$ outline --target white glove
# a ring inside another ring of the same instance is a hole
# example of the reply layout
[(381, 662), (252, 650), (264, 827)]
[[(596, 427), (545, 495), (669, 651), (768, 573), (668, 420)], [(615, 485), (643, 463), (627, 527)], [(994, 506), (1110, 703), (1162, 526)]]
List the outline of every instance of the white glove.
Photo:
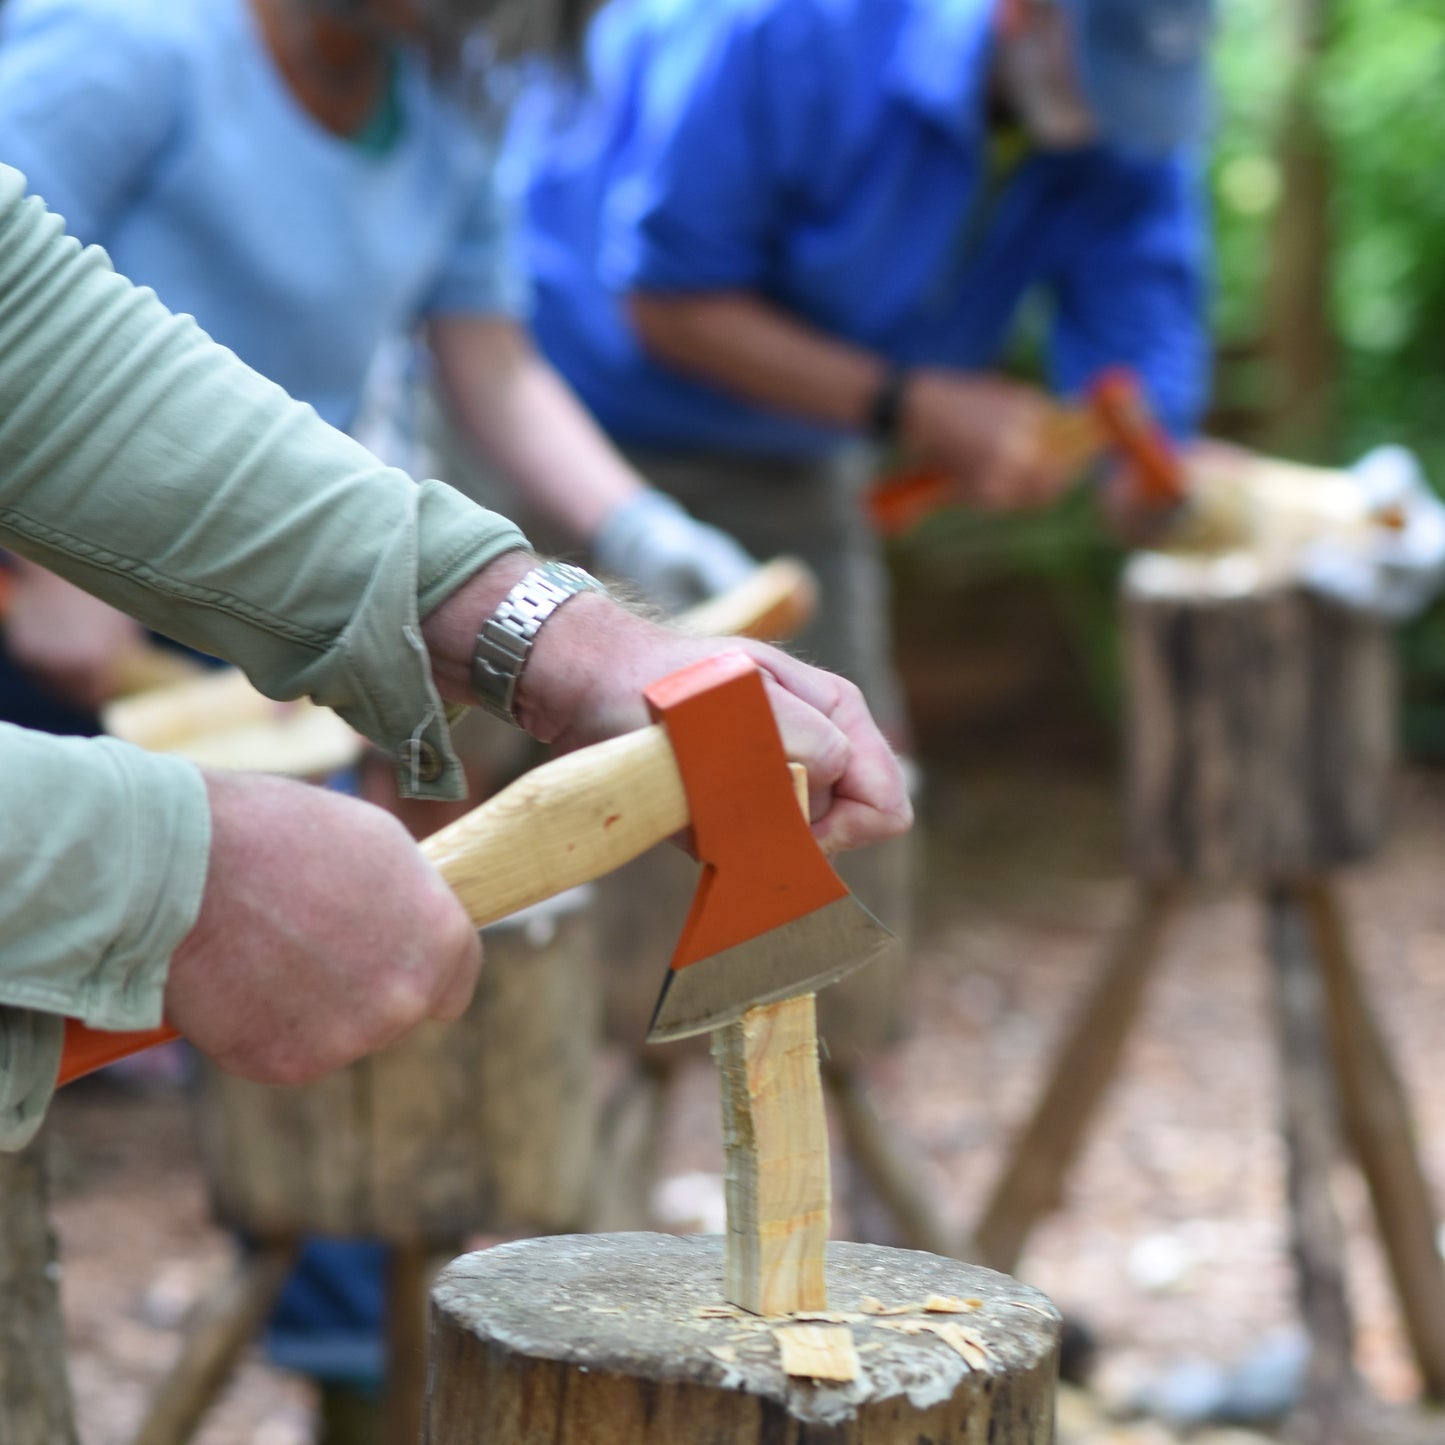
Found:
[(1403, 522), (1397, 531), (1377, 526), (1372, 532), (1370, 545), (1362, 547), (1357, 541), (1318, 541), (1308, 551), (1302, 572), (1305, 585), (1354, 609), (1399, 621), (1419, 613), (1445, 585), (1445, 506), (1429, 487), (1416, 456), (1403, 447), (1391, 446), (1373, 449), (1350, 469), (1360, 487), (1370, 513), (1397, 512)]
[(608, 514), (592, 542), (593, 558), (600, 569), (633, 582), (655, 602), (671, 611), (677, 611), (729, 590), (750, 575), (759, 565), (729, 534), (696, 520), (675, 500), (654, 488), (644, 489)]

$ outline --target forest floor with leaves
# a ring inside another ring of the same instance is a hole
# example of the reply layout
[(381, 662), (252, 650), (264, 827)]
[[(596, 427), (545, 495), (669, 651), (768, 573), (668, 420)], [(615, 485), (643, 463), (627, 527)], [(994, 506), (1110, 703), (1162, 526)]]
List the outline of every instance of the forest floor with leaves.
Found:
[[(1261, 919), (1256, 899), (1238, 895), (1199, 900), (1171, 935), (1119, 1078), (1069, 1183), (1066, 1206), (1036, 1231), (1018, 1272), (1092, 1330), (1099, 1349), (1090, 1392), (1065, 1391), (1060, 1410), (1061, 1445), (1166, 1445), (1186, 1435), (1137, 1411), (1141, 1399), (1288, 1345), (1294, 1322)], [(1054, 1047), (1128, 905), (1129, 885), (1119, 877), (1116, 809), (1108, 779), (1074, 772), (1048, 778), (1035, 771), (930, 776), (923, 813), (926, 887), (910, 994), (913, 1034), (872, 1080), (877, 1105), (919, 1157), (928, 1184), (952, 1227), (965, 1231), (1035, 1093)], [(146, 1396), (177, 1350), (187, 1309), (226, 1271), (232, 1245), (210, 1222), (184, 1095), (177, 1085), (120, 1088), (96, 1083), (65, 1092), (51, 1121), (55, 1201), (72, 1372), (84, 1445), (120, 1445), (131, 1437)], [(1415, 772), (1402, 781), (1394, 836), (1386, 853), (1343, 883), (1358, 948), (1412, 1096), (1424, 1164), (1445, 1205), (1445, 774)], [(1368, 1439), (1445, 1443), (1445, 1419), (1406, 1408), (1417, 1387), (1359, 1180), (1341, 1170), (1338, 1195), (1348, 1234), (1359, 1365), (1373, 1397), (1398, 1411)], [(669, 1115), (659, 1204), (681, 1229), (717, 1222), (720, 1146), (710, 1065), (689, 1069)], [(312, 1395), (305, 1383), (271, 1368), (253, 1352), (199, 1432), (198, 1445), (301, 1445), (312, 1438)], [(1186, 1437), (1200, 1445), (1242, 1445), (1259, 1437), (1243, 1429), (1206, 1427)]]

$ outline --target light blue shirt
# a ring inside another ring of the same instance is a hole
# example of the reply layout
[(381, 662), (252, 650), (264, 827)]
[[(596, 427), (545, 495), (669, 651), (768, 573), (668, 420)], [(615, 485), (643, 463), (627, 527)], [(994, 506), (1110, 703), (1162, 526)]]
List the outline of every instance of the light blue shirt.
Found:
[(1141, 373), (1165, 422), (1179, 434), (1195, 427), (1205, 398), (1209, 355), (1204, 318), (1207, 238), (1194, 157), (1148, 159), (1098, 149), (1028, 158), (999, 185), (990, 185), (987, 110), (993, 0), (611, 0), (589, 32), (590, 89), (579, 97), (561, 83), (535, 89), (518, 110), (509, 139), (506, 167), (521, 199), (521, 259), (534, 288), (534, 325), (542, 347), (616, 438), (635, 444), (773, 454), (811, 453), (837, 444), (836, 434), (736, 399), (647, 358), (620, 304), (627, 292), (753, 291), (811, 326), (904, 363), (983, 369), (996, 366), (1026, 295), (1037, 290), (1049, 309), (1051, 381), (1062, 394), (1076, 393), (1103, 366), (1128, 363)]
[(492, 180), (494, 148), (481, 124), (438, 91), (419, 56), (400, 55), (397, 78), (403, 128), (394, 147), (374, 155), (328, 132), (300, 108), (274, 64), (246, 0), (10, 0), (0, 12), (0, 160), (17, 168), (78, 239), (105, 247), (120, 272), (155, 291), (171, 310), (191, 314), (210, 335), (338, 427), (351, 424), (378, 343), (435, 314), (516, 312), (524, 299), (507, 251), (505, 218)]

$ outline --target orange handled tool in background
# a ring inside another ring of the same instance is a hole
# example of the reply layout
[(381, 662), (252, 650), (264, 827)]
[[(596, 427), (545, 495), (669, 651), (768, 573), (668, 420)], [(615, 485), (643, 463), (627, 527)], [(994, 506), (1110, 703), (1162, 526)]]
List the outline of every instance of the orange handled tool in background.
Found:
[[(1090, 385), (1085, 401), (1074, 406), (1056, 405), (1045, 422), (1044, 445), (1049, 455), (1065, 466), (1081, 469), (1108, 451), (1127, 463), (1145, 505), (1165, 510), (1183, 500), (1187, 492), (1181, 461), (1174, 445), (1153, 414), (1137, 375), (1129, 368), (1115, 367), (1100, 373)], [(940, 509), (959, 504), (960, 490), (956, 480), (932, 467), (906, 467), (882, 477), (866, 494), (865, 506), (875, 530), (885, 537), (902, 535)]]

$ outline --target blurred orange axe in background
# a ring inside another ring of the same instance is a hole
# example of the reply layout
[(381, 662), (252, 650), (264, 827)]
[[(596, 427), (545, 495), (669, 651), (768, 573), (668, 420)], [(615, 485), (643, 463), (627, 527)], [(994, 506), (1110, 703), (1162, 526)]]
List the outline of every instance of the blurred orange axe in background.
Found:
[[(1045, 423), (1044, 445), (1051, 459), (1078, 471), (1108, 451), (1127, 463), (1141, 501), (1148, 507), (1164, 511), (1184, 500), (1187, 490), (1179, 453), (1152, 413), (1138, 376), (1129, 368), (1115, 367), (1100, 373), (1089, 386), (1085, 400), (1075, 405), (1055, 404)], [(883, 476), (865, 495), (865, 506), (875, 531), (886, 538), (905, 534), (935, 512), (960, 503), (959, 481), (933, 467), (907, 467)]]

